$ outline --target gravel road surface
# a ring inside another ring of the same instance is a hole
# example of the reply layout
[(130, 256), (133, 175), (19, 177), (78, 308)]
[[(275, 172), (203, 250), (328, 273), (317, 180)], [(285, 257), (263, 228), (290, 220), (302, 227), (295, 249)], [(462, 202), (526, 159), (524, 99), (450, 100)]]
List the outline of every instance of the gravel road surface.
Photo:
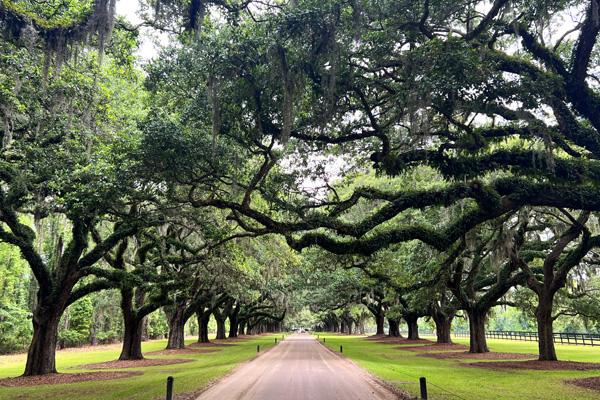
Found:
[(249, 362), (242, 365), (213, 385), (200, 395), (199, 400), (330, 400), (334, 399), (353, 400), (391, 400), (400, 398), (385, 387), (363, 369), (351, 361), (327, 349), (310, 335), (297, 333), (289, 336), (272, 349)]

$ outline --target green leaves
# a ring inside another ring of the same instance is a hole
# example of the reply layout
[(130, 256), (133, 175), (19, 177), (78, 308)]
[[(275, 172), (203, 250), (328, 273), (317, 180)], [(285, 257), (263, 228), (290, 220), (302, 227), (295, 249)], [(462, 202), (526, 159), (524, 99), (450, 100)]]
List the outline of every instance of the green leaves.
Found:
[(25, 349), (29, 343), (33, 334), (33, 329), (31, 325), (31, 313), (26, 309), (8, 304), (2, 304), (0, 307), (0, 353), (9, 353)]

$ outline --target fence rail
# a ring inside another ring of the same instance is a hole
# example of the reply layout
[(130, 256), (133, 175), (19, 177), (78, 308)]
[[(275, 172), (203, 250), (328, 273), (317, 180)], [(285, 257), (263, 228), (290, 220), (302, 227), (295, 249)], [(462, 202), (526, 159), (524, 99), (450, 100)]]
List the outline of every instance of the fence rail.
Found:
[[(555, 344), (566, 344), (588, 346), (600, 346), (600, 334), (572, 333), (555, 332), (553, 335)], [(509, 340), (529, 341), (536, 342), (538, 341), (538, 332), (508, 331), (486, 331), (486, 337), (491, 338)], [(468, 331), (456, 331), (452, 333), (456, 337), (469, 337), (470, 335)]]
[[(435, 335), (435, 332), (431, 330), (422, 329), (418, 329), (419, 336), (420, 335), (426, 335), (430, 336)], [(407, 335), (409, 331), (405, 330), (400, 330), (400, 333), (403, 335)]]

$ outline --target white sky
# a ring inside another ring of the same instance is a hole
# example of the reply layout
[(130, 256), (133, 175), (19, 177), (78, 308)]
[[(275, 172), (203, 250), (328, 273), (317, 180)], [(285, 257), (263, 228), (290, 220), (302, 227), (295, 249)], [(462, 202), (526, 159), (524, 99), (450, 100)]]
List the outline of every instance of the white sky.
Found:
[[(116, 13), (119, 15), (124, 16), (127, 21), (135, 25), (139, 24), (143, 21), (135, 14), (139, 9), (139, 2), (136, 0), (117, 0)], [(150, 33), (148, 28), (142, 27), (141, 30), (141, 37), (142, 43), (138, 51), (138, 55), (144, 60), (150, 59), (156, 56), (157, 52), (157, 49), (150, 37)], [(158, 35), (157, 33), (153, 33), (153, 37), (158, 37), (161, 42), (166, 44), (168, 40), (166, 35)]]

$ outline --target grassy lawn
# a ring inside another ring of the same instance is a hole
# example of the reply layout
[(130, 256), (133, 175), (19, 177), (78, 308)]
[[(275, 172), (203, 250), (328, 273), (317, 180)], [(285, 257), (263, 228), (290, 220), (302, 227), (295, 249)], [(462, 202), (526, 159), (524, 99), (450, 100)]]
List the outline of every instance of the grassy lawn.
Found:
[[(563, 383), (566, 380), (600, 376), (600, 370), (592, 371), (534, 371), (528, 370), (494, 371), (485, 369), (461, 367), (461, 363), (476, 362), (480, 360), (441, 360), (417, 356), (417, 352), (391, 349), (399, 345), (383, 344), (363, 340), (364, 336), (348, 336), (319, 333), (321, 343), (325, 337), (327, 345), (338, 352), (343, 345), (343, 354), (350, 358), (375, 375), (416, 396), (420, 396), (419, 385), (419, 377), (426, 377), (428, 384), (428, 398), (437, 400), (442, 399), (495, 399), (545, 399), (567, 399), (571, 400), (600, 399), (600, 392), (585, 389)], [(557, 345), (557, 357), (563, 361), (600, 362), (600, 348), (592, 347)], [(529, 353), (537, 355), (537, 343), (489, 339), (487, 344), (493, 352)], [(452, 339), (458, 343), (468, 345), (468, 339)]]
[[(135, 370), (143, 371), (143, 375), (124, 379), (97, 381), (58, 385), (45, 385), (32, 387), (0, 388), (0, 399), (99, 399), (165, 399), (167, 376), (174, 376), (174, 394), (187, 392), (192, 393), (203, 387), (210, 381), (228, 372), (238, 364), (251, 358), (256, 354), (258, 344), (262, 351), (274, 346), (274, 337), (281, 339), (281, 334), (250, 338), (248, 342), (233, 342), (232, 345), (210, 348), (222, 350), (217, 352), (154, 357), (150, 355), (146, 358), (169, 358), (194, 359), (194, 362), (142, 368)], [(120, 344), (97, 348), (73, 349), (57, 352), (56, 362), (58, 373), (90, 372), (89, 370), (77, 369), (79, 365), (116, 360), (120, 353)], [(0, 379), (19, 376), (24, 372), (26, 355), (21, 355), (0, 356)], [(143, 342), (143, 352), (150, 352), (165, 349), (167, 340)], [(195, 339), (186, 340), (186, 344), (194, 343)], [(133, 369), (121, 369), (126, 372)]]

